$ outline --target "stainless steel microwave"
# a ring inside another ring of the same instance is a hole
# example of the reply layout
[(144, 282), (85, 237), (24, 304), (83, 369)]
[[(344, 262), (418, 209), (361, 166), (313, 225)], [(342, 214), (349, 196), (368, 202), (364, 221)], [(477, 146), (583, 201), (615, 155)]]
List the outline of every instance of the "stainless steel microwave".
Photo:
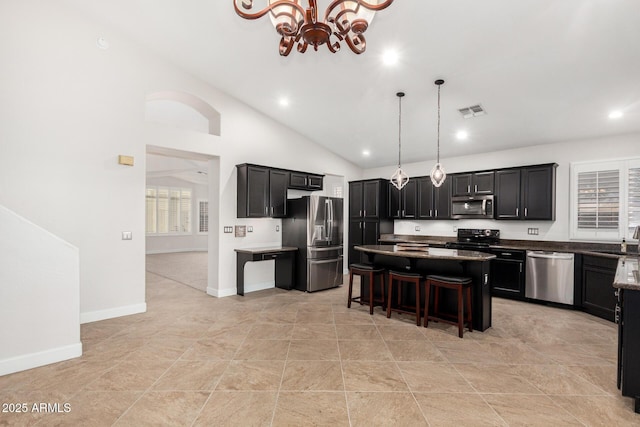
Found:
[(494, 218), (494, 195), (480, 195), (478, 196), (464, 196), (452, 197), (452, 218), (456, 219), (475, 218), (485, 218), (490, 219)]

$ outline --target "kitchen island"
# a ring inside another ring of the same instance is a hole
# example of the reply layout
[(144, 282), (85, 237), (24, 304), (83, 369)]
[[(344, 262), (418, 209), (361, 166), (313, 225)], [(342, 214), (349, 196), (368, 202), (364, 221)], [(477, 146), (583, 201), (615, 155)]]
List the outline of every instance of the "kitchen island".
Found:
[[(472, 295), (473, 305), (473, 330), (484, 331), (491, 326), (490, 262), (496, 255), (474, 251), (449, 249), (415, 246), (389, 245), (363, 245), (353, 248), (366, 254), (370, 263), (389, 269), (417, 272), (425, 275), (430, 274), (471, 277), (473, 281)], [(446, 293), (442, 293), (444, 300), (439, 303), (454, 313), (456, 308), (455, 298), (447, 298)], [(415, 304), (415, 295), (407, 294), (405, 304), (410, 305)]]
[(616, 307), (616, 321), (618, 325), (618, 361), (617, 384), (623, 396), (634, 398), (635, 402), (634, 407), (636, 413), (640, 413), (640, 371), (637, 367), (640, 363), (640, 286), (639, 257), (621, 257), (618, 262), (616, 273), (613, 285), (618, 295), (618, 303)]

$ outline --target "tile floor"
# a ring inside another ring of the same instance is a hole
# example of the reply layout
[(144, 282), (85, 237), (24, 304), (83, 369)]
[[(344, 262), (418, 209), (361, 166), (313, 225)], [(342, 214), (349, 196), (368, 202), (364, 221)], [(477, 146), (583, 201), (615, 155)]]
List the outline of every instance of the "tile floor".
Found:
[(295, 291), (270, 290), (237, 297), (217, 299), (166, 278), (148, 272), (147, 281), (148, 313), (82, 325), (83, 357), (11, 375), (0, 377), (0, 403), (69, 403), (70, 413), (0, 413), (0, 425), (75, 426), (143, 426), (147, 425), (224, 426), (300, 426), (309, 425), (354, 426), (639, 426), (640, 416), (633, 412), (631, 399), (622, 398), (616, 387), (616, 326), (583, 313), (494, 298), (493, 329), (469, 333), (459, 340), (455, 327), (431, 323), (428, 329), (414, 326), (412, 317), (395, 314), (388, 320), (379, 307), (371, 317), (366, 306), (346, 307), (346, 287), (312, 294)]

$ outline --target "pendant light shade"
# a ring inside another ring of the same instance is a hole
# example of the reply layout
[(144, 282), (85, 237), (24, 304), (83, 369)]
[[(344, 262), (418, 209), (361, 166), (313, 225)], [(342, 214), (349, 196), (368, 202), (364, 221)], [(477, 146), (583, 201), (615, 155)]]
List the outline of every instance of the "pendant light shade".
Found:
[(391, 183), (400, 191), (409, 181), (409, 176), (402, 170), (401, 165), (401, 118), (402, 112), (401, 105), (401, 101), (405, 94), (404, 92), (399, 92), (395, 95), (398, 97), (399, 105), (399, 114), (398, 137), (398, 168), (390, 178)]
[(446, 173), (443, 167), (440, 162), (439, 154), (440, 146), (440, 93), (441, 85), (444, 84), (444, 80), (439, 79), (434, 82), (438, 87), (438, 108), (437, 131), (437, 160), (434, 166), (431, 171), (430, 176), (432, 182), (435, 187), (440, 187), (444, 182), (446, 178)]

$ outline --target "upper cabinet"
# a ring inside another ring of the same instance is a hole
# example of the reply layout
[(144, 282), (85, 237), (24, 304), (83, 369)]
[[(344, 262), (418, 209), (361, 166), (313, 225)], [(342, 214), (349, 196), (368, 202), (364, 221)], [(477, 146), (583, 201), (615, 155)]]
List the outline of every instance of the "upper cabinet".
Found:
[(394, 185), (389, 182), (388, 184), (388, 217), (395, 219), (415, 219), (417, 216), (417, 181), (411, 178), (402, 190), (398, 190)]
[(289, 174), (289, 183), (288, 187), (292, 189), (308, 190), (312, 191), (323, 190), (323, 175), (312, 174), (301, 172), (297, 172), (291, 171)]
[(386, 216), (386, 189), (386, 181), (379, 179), (356, 181), (350, 183), (349, 200), (349, 214), (350, 218), (378, 219)]
[(282, 218), (287, 216), (287, 189), (292, 188), (306, 190), (321, 190), (323, 185), (323, 175), (285, 170), (250, 164), (236, 165), (237, 171), (237, 218), (261, 218), (265, 217)]
[(495, 193), (496, 219), (541, 220), (555, 220), (556, 178), (557, 163), (499, 170), (495, 172)]
[(238, 181), (237, 218), (286, 217), (286, 212), (287, 189), (289, 178), (289, 172), (255, 165), (245, 165), (237, 165)]
[(417, 190), (417, 206), (416, 219), (451, 219), (451, 194), (452, 180), (447, 178), (440, 187), (434, 187), (429, 176), (426, 177), (420, 177), (415, 179)]
[(481, 172), (456, 174), (451, 175), (452, 187), (452, 195), (456, 196), (479, 195), (494, 194), (494, 171), (485, 171)]

